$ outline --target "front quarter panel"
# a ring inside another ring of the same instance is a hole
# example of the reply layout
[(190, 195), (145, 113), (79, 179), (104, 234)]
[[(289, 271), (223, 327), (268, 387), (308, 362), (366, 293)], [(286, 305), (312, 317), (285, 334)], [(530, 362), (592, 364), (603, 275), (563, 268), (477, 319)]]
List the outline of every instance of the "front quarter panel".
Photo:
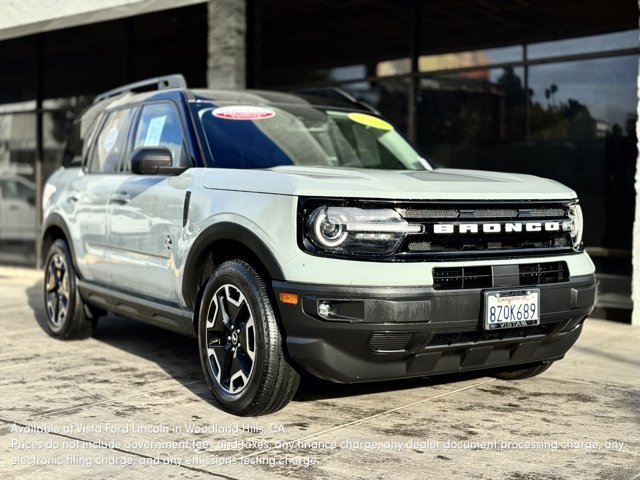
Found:
[(80, 192), (86, 190), (86, 180), (85, 175), (81, 168), (61, 168), (52, 174), (47, 181), (43, 193), (43, 225), (45, 229), (54, 225), (64, 229), (73, 252), (75, 265), (81, 277), (87, 278), (87, 252), (83, 238), (83, 233), (77, 220), (83, 216), (77, 203)]
[[(187, 222), (185, 226), (176, 259), (177, 273), (180, 281), (176, 283), (176, 294), (186, 302), (182, 295), (182, 291), (186, 267), (193, 248), (200, 236), (229, 224), (234, 224), (256, 236), (266, 249), (267, 254), (277, 262), (279, 268), (296, 256), (298, 248), (295, 241), (296, 227), (295, 223), (297, 203), (295, 197), (280, 195), (223, 190), (207, 189), (203, 188), (192, 191)], [(239, 240), (236, 238), (225, 238), (229, 240)]]

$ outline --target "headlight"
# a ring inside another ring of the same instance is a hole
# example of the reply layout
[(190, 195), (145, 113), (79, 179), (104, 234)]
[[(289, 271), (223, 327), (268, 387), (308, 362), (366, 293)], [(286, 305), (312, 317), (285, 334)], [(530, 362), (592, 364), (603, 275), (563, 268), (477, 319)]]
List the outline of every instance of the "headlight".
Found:
[(400, 244), (407, 234), (421, 232), (423, 227), (419, 225), (412, 225), (408, 223), (393, 209), (365, 209), (350, 207), (321, 206), (312, 211), (305, 223), (306, 236), (315, 247), (327, 253), (336, 253), (345, 255), (365, 253), (374, 254), (387, 254), (393, 252)]
[(569, 217), (571, 220), (571, 226), (570, 233), (574, 248), (580, 248), (582, 243), (583, 227), (583, 217), (581, 208), (579, 204), (575, 203), (569, 207)]

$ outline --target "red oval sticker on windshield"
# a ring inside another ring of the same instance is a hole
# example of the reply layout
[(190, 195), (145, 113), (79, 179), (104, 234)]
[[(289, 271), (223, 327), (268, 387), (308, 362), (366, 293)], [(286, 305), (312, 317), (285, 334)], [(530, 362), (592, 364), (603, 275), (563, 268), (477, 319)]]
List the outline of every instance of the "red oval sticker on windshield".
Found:
[(240, 106), (230, 106), (220, 107), (213, 110), (212, 113), (215, 117), (234, 120), (260, 120), (270, 118), (276, 115), (275, 111), (262, 107), (238, 105)]

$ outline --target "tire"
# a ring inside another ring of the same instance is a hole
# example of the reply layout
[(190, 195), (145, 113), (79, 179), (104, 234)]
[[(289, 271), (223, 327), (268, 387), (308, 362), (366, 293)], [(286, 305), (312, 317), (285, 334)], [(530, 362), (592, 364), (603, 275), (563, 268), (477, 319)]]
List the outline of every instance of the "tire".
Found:
[(77, 287), (77, 275), (73, 265), (72, 257), (67, 243), (61, 239), (57, 239), (52, 245), (46, 258), (44, 274), (44, 304), (47, 317), (47, 327), (50, 334), (54, 337), (65, 340), (82, 339), (92, 336), (95, 328), (95, 320), (87, 315), (86, 308), (80, 297)]
[(553, 362), (549, 362), (547, 363), (542, 363), (523, 367), (522, 365), (516, 369), (502, 371), (495, 374), (494, 373), (494, 377), (505, 380), (517, 380), (530, 378), (538, 375), (544, 372), (552, 366)]
[(203, 288), (199, 310), (198, 339), (201, 363), (206, 381), (217, 405), (227, 412), (240, 416), (254, 416), (270, 414), (283, 408), (295, 394), (300, 381), (299, 373), (287, 362), (283, 352), (283, 338), (279, 328), (266, 285), (263, 280), (249, 264), (240, 260), (231, 260), (221, 264)]

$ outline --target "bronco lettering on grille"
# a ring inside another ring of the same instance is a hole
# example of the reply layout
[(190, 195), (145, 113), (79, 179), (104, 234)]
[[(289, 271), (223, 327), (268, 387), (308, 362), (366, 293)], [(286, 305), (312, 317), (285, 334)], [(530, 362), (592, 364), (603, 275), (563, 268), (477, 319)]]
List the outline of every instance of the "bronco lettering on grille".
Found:
[(563, 220), (565, 221), (531, 222), (474, 223), (443, 223), (433, 225), (433, 233), (438, 234), (449, 234), (458, 233), (462, 234), (469, 233), (473, 234), (480, 233), (522, 233), (520, 232), (563, 231), (567, 232), (572, 230), (572, 220)]

